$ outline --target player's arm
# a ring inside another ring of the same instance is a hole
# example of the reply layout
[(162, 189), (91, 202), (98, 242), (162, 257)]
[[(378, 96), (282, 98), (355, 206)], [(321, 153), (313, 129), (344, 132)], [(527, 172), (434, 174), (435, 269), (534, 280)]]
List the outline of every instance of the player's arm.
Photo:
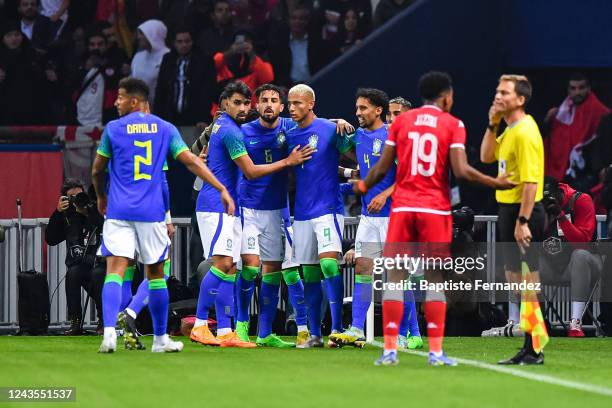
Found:
[(246, 153), (234, 158), (234, 161), (242, 171), (246, 178), (250, 180), (268, 175), (282, 170), (288, 167), (297, 166), (310, 159), (313, 153), (313, 150), (309, 145), (302, 148), (298, 145), (293, 150), (287, 158), (268, 164), (258, 165), (254, 164), (250, 156)]
[(105, 172), (109, 161), (109, 157), (103, 156), (99, 151), (95, 158), (92, 169), (92, 183), (96, 192), (97, 200), (98, 210), (100, 214), (104, 215), (106, 214), (107, 198), (105, 187)]
[(380, 212), (380, 211), (385, 205), (390, 196), (392, 195), (395, 188), (395, 182), (393, 184), (373, 198), (368, 205), (367, 209), (369, 213), (375, 214)]
[(489, 124), (486, 130), (481, 144), (480, 153), (480, 161), (487, 164), (496, 162), (495, 153), (497, 145), (497, 133), (501, 119), (501, 116), (493, 104), (490, 109), (489, 114)]
[(451, 147), (450, 152), (450, 157), (451, 167), (454, 175), (459, 179), (484, 185), (496, 189), (508, 189), (516, 187), (517, 183), (513, 182), (507, 179), (513, 174), (503, 174), (496, 178), (494, 178), (482, 173), (468, 164), (464, 147)]
[(188, 150), (185, 150), (176, 156), (177, 161), (178, 160), (186, 166), (188, 170), (210, 185), (221, 193), (221, 198), (226, 209), (229, 215), (233, 215), (235, 211), (235, 204), (225, 186), (220, 182), (203, 162), (196, 156)]
[(365, 180), (361, 180), (354, 185), (354, 191), (358, 194), (364, 194), (372, 187), (382, 180), (394, 164), (396, 156), (396, 146), (388, 143), (386, 143), (380, 158), (374, 167), (371, 168)]
[(359, 168), (355, 169), (347, 168), (340, 166), (338, 166), (338, 174), (339, 176), (351, 179), (358, 178), (359, 176)]

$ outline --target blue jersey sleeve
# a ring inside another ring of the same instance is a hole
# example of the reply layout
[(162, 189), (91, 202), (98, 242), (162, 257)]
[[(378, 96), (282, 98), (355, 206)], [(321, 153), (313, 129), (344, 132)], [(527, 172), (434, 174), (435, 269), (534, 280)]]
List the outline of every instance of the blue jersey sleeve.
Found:
[(223, 138), (224, 144), (232, 160), (238, 158), (247, 154), (247, 152), (242, 135), (239, 131), (230, 131), (225, 134)]
[[(180, 154), (185, 151), (189, 150), (189, 149), (183, 140), (178, 130), (175, 126), (171, 126), (171, 130), (170, 147), (169, 149), (174, 159)], [(165, 168), (167, 165), (165, 162)]]
[(113, 157), (112, 156), (112, 150), (111, 145), (110, 138), (108, 134), (108, 127), (106, 127), (103, 132), (101, 139), (100, 144), (97, 150), (97, 154), (104, 157), (109, 158)]

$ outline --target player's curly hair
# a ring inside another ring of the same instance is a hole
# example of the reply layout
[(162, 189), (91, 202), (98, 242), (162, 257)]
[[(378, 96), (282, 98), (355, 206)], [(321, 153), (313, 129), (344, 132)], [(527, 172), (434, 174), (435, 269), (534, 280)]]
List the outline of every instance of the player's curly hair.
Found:
[(389, 102), (389, 98), (387, 94), (383, 91), (378, 89), (372, 88), (359, 88), (356, 93), (356, 98), (363, 98), (367, 99), (370, 103), (376, 107), (381, 107), (383, 110), (382, 114), (384, 115), (388, 107)]
[(452, 89), (452, 79), (448, 73), (436, 71), (431, 71), (426, 73), (419, 79), (418, 84), (419, 94), (424, 101), (434, 101), (440, 97), (446, 92)]
[(229, 99), (234, 93), (238, 93), (248, 99), (251, 99), (251, 91), (247, 85), (243, 82), (238, 80), (229, 83), (225, 86), (220, 99)]

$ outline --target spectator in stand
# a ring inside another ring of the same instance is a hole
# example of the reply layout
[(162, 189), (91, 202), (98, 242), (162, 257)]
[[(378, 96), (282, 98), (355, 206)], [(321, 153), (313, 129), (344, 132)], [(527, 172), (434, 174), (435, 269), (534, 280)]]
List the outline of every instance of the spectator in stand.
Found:
[(563, 180), (566, 174), (575, 179), (580, 176), (579, 172), (585, 169), (585, 162), (582, 153), (583, 148), (594, 140), (602, 117), (608, 114), (610, 110), (600, 102), (596, 95), (592, 92), (587, 78), (581, 74), (573, 74), (568, 83), (568, 95), (559, 108), (550, 108), (544, 120), (545, 127), (549, 130), (544, 142), (545, 152), (545, 174), (553, 177), (559, 181)]
[(148, 86), (150, 91), (149, 96), (149, 101), (152, 106), (155, 99), (155, 92), (159, 71), (163, 56), (170, 51), (165, 43), (167, 32), (166, 26), (160, 20), (148, 20), (140, 25), (137, 32), (138, 46), (140, 50), (134, 56), (131, 67), (131, 76), (143, 80)]
[(37, 24), (36, 30), (33, 34), (32, 42), (38, 48), (46, 49), (53, 42), (59, 37), (68, 19), (68, 8), (70, 4), (70, 0), (41, 0), (40, 3), (41, 7), (40, 12), (41, 17)]
[(322, 2), (321, 9), (323, 13), (323, 18), (324, 22), (323, 27), (322, 38), (329, 41), (335, 39), (342, 34), (346, 20), (344, 19), (350, 10), (354, 13), (354, 17), (359, 21), (355, 23), (359, 28), (360, 38), (364, 38), (368, 34), (371, 29), (372, 15), (372, 9), (370, 0), (326, 0)]
[(121, 76), (124, 77), (129, 76), (131, 71), (130, 62), (125, 51), (121, 48), (117, 39), (117, 32), (115, 26), (107, 22), (100, 22), (95, 26), (104, 34), (107, 43), (106, 56), (116, 66), (120, 66)]
[(191, 33), (185, 26), (177, 29), (174, 35), (174, 42), (172, 51), (165, 55), (162, 61), (157, 86), (154, 113), (177, 126), (197, 126), (202, 129), (211, 121), (210, 113), (212, 105), (216, 98), (216, 88), (217, 90), (215, 64), (212, 57), (202, 54), (199, 50), (194, 49)]
[(334, 50), (317, 35), (308, 32), (310, 17), (310, 9), (299, 6), (290, 13), (288, 30), (271, 36), (269, 54), (276, 76), (276, 84), (289, 87), (294, 84), (306, 82), (335, 56)]
[(415, 0), (381, 0), (376, 7), (373, 20), (374, 24), (374, 28), (378, 28), (415, 2)]
[(206, 54), (212, 56), (219, 52), (223, 52), (229, 49), (233, 42), (234, 36), (236, 29), (233, 23), (233, 18), (231, 12), (231, 7), (228, 0), (216, 0), (214, 6), (211, 18), (212, 20), (212, 26), (207, 29), (197, 38), (197, 47)]
[[(239, 80), (245, 83), (252, 92), (260, 86), (266, 83), (271, 83), (274, 79), (274, 72), (271, 64), (262, 60), (256, 53), (254, 48), (252, 35), (246, 31), (238, 31), (234, 36), (234, 41), (227, 51), (218, 53), (214, 55), (217, 77), (218, 89), (224, 88), (227, 83), (235, 80)], [(254, 107), (255, 101), (254, 97), (252, 101)]]
[(20, 24), (16, 21), (0, 22), (0, 38), (2, 42), (0, 46), (0, 125), (27, 125), (40, 124), (40, 111), (46, 108), (39, 103), (37, 96), (43, 80), (43, 72), (34, 51), (29, 42), (20, 31)]
[(362, 41), (366, 34), (362, 26), (363, 22), (359, 17), (357, 10), (353, 9), (347, 9), (341, 19), (341, 23), (338, 29), (338, 34), (336, 38), (336, 47), (340, 53), (344, 53)]
[(120, 65), (108, 57), (107, 50), (107, 40), (102, 31), (93, 31), (88, 36), (88, 53), (79, 65), (71, 81), (71, 89), (76, 108), (76, 120), (79, 125), (86, 126), (100, 126), (116, 117), (114, 105), (118, 89), (118, 82), (122, 76)]
[(18, 13), (20, 18), (21, 28), (21, 32), (29, 39), (27, 40), (32, 40), (32, 36), (34, 28), (39, 16), (39, 7), (38, 0), (20, 0), (18, 7)]

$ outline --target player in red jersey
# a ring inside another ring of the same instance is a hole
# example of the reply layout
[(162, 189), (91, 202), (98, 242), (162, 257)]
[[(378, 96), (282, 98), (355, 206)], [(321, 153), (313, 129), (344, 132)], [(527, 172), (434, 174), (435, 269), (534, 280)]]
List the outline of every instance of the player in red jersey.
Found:
[[(398, 163), (395, 188), (392, 198), (392, 206), (385, 251), (385, 257), (422, 255), (423, 246), (417, 254), (408, 249), (410, 243), (428, 243), (426, 251), (432, 256), (444, 256), (446, 246), (452, 240), (452, 223), (450, 199), (449, 170), (458, 178), (482, 184), (497, 189), (510, 188), (516, 186), (505, 177), (491, 178), (468, 165), (465, 150), (466, 131), (463, 122), (449, 114), (453, 104), (453, 90), (450, 75), (440, 72), (428, 72), (419, 79), (418, 88), (424, 105), (400, 115), (393, 123), (380, 160), (370, 171), (366, 179), (358, 182), (355, 186), (356, 193), (363, 194), (382, 179), (396, 158)], [(433, 365), (456, 365), (456, 362), (446, 357), (442, 350), (446, 308), (445, 292), (429, 290), (426, 295), (425, 312), (429, 342), (429, 363)], [(387, 289), (383, 293), (383, 321), (385, 342), (383, 356), (376, 361), (377, 365), (397, 365), (397, 337), (403, 310), (403, 290)], [(400, 282), (406, 278), (406, 271), (396, 268), (388, 272), (388, 282)], [(440, 272), (427, 271), (429, 282), (442, 281)]]

